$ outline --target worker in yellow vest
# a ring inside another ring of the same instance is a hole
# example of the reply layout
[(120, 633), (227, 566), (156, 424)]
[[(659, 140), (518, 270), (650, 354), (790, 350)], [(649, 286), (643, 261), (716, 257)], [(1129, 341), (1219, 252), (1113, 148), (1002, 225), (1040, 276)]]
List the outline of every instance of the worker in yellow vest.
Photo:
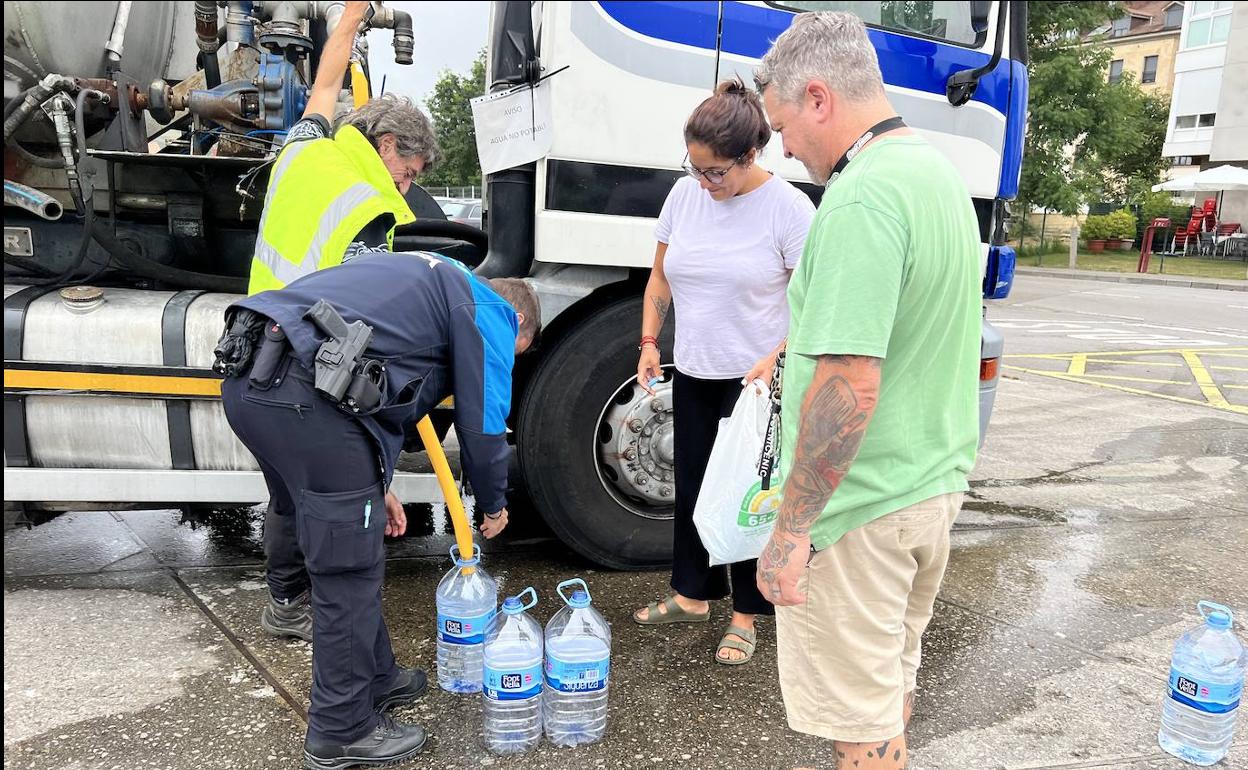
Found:
[[(371, 100), (336, 120), (336, 131), (330, 125), (356, 36), (370, 9), (369, 2), (349, 2), (324, 47), (303, 117), (291, 127), (272, 169), (250, 274), (249, 295), (276, 289), (323, 268), (335, 266), (364, 251), (391, 250), (394, 227), (416, 219), (403, 197), (417, 175), (429, 170), (441, 156), (430, 120), (408, 99), (389, 95)], [(308, 574), (296, 539), (294, 510), (283, 510), (283, 496), (271, 495), (264, 526), (266, 577), (271, 597), (261, 615), (261, 628), (270, 635), (312, 640), (312, 619)], [(405, 669), (405, 693), (410, 696), (424, 690), (424, 673)], [(399, 506), (398, 500), (387, 498), (387, 505)]]
[(282, 287), (300, 277), (337, 264), (365, 249), (391, 248), (394, 228), (416, 219), (403, 197), (416, 176), (431, 169), (441, 156), (430, 120), (407, 98), (390, 95), (371, 100), (339, 118), (331, 129), (331, 122), (356, 35), (370, 9), (370, 2), (349, 2), (326, 43), (302, 118), (292, 126), (272, 168), (250, 274), (248, 295)]

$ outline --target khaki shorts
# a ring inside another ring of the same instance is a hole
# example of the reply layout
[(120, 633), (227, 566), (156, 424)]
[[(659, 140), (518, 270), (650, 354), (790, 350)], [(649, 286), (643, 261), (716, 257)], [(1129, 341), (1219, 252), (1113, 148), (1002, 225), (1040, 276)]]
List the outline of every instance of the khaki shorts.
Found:
[(799, 584), (808, 597), (803, 605), (776, 608), (779, 676), (789, 724), (793, 730), (834, 740), (857, 743), (887, 740), (903, 734), (903, 696), (914, 690), (920, 659), (921, 637), (933, 613), (933, 606), (948, 560), (950, 530), (962, 504), (962, 492), (937, 496), (880, 518), (843, 536), (837, 543), (813, 555)]

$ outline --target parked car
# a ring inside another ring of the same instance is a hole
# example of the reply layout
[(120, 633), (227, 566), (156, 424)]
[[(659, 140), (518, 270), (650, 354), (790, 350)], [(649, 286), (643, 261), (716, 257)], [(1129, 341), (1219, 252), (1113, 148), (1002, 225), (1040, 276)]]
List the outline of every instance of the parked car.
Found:
[(448, 199), (439, 202), (448, 219), (455, 222), (481, 228), (482, 224), (482, 204), (480, 199)]

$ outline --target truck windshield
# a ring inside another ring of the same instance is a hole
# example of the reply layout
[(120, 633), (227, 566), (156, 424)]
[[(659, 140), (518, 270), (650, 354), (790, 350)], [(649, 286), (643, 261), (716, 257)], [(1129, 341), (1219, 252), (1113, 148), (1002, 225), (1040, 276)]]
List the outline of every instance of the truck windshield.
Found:
[(837, 0), (805, 2), (800, 0), (784, 0), (773, 5), (800, 11), (843, 11), (855, 14), (869, 25), (884, 29), (923, 36), (969, 46), (978, 45), (980, 41), (971, 24), (971, 2), (967, 0), (885, 0), (881, 2), (871, 2), (856, 0)]

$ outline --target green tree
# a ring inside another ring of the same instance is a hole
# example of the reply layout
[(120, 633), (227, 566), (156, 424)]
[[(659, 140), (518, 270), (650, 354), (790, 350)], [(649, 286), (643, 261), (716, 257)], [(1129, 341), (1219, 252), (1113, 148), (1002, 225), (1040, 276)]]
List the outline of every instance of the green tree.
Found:
[(420, 180), (423, 186), (457, 186), (480, 185), (482, 178), (476, 147), (474, 128), (469, 100), (485, 93), (485, 53), (483, 49), (473, 63), (470, 74), (462, 75), (447, 70), (443, 71), (426, 101), (443, 154), (442, 162)]
[(1111, 52), (1100, 40), (1084, 41), (1086, 33), (1108, 23), (1122, 12), (1117, 3), (1095, 2), (1049, 2), (1028, 4), (1029, 72), (1030, 85), (1028, 127), (1019, 197), (1022, 203), (1074, 214), (1084, 204), (1108, 198), (1123, 200), (1139, 194), (1158, 179), (1163, 163), (1161, 152), (1169, 106), (1167, 98), (1143, 94), (1130, 75), (1109, 84), (1107, 74)]

